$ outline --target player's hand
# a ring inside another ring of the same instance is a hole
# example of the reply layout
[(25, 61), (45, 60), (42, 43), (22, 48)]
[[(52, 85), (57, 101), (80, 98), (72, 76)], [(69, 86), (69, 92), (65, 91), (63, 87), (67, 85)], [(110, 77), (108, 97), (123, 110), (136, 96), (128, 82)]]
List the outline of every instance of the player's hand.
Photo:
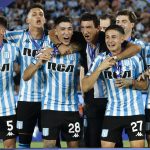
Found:
[(57, 44), (61, 43), (58, 38), (55, 34), (55, 30), (53, 29), (48, 32), (50, 38), (53, 43), (57, 45)]
[(109, 68), (113, 66), (114, 64), (115, 66), (116, 61), (112, 58), (114, 57), (108, 57), (110, 58), (106, 58), (101, 64), (100, 63), (99, 70), (104, 70)]
[(53, 49), (51, 48), (48, 48), (40, 50), (36, 57), (39, 61), (40, 60), (47, 61), (51, 59), (53, 54), (52, 53)]
[(140, 75), (137, 80), (140, 81), (141, 80), (145, 80), (146, 78), (150, 79), (150, 68), (148, 68), (145, 72)]
[(132, 84), (132, 79), (118, 78), (120, 79), (116, 79), (115, 82), (116, 87), (120, 88), (127, 87), (131, 86)]
[(144, 76), (148, 78), (149, 80), (150, 78), (150, 68), (149, 68), (144, 72)]
[(61, 55), (65, 55), (70, 54), (72, 53), (72, 49), (71, 45), (67, 45), (61, 44), (58, 48), (59, 51)]

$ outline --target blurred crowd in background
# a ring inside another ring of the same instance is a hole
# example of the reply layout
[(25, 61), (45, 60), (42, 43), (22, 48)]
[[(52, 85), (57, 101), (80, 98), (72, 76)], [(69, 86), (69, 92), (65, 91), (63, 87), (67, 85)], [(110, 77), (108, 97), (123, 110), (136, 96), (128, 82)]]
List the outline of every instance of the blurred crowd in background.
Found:
[(53, 28), (54, 24), (54, 19), (59, 16), (62, 15), (66, 15), (72, 17), (73, 21), (74, 28), (75, 30), (79, 30), (79, 19), (81, 15), (85, 12), (90, 12), (95, 14), (99, 17), (104, 14), (110, 14), (115, 16), (116, 12), (119, 10), (123, 9), (127, 9), (131, 10), (135, 12), (138, 18), (137, 25), (136, 23), (135, 30), (135, 34), (136, 38), (141, 39), (145, 41), (150, 42), (150, 1), (148, 0), (16, 0), (7, 7), (0, 10), (0, 15), (4, 15), (8, 18), (9, 22), (9, 28), (10, 30), (17, 29), (21, 29), (26, 28), (27, 24), (25, 22), (25, 15), (29, 6), (34, 2), (39, 2), (43, 4), (45, 8), (46, 14), (47, 23), (46, 25), (49, 29)]

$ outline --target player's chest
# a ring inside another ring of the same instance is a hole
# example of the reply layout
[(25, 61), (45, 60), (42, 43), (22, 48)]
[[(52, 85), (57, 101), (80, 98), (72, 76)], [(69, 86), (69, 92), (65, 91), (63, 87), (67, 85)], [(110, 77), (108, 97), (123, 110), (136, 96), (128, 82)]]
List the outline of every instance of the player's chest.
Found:
[(121, 61), (121, 63), (119, 64), (117, 64), (108, 69), (103, 72), (104, 78), (106, 79), (110, 79), (125, 78), (131, 78), (133, 77), (135, 73), (135, 69), (130, 60), (125, 60), (127, 61)]
[(69, 55), (57, 57), (52, 58), (51, 60), (47, 62), (45, 67), (47, 72), (51, 71), (51, 72), (66, 73), (72, 73), (77, 71), (79, 64), (79, 56), (75, 54), (71, 54), (73, 55)]

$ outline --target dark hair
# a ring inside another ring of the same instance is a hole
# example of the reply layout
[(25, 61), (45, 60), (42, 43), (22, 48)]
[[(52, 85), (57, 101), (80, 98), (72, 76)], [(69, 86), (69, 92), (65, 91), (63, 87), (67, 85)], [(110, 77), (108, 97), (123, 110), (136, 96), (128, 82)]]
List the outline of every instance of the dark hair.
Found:
[(82, 15), (80, 19), (80, 25), (82, 21), (93, 21), (95, 27), (98, 27), (99, 25), (99, 21), (96, 15), (94, 14), (86, 13)]
[(55, 27), (56, 26), (62, 22), (67, 22), (72, 23), (71, 18), (70, 18), (66, 16), (60, 16), (56, 18), (54, 22), (55, 23)]
[(121, 15), (128, 16), (131, 23), (136, 23), (137, 19), (137, 17), (134, 12), (126, 9), (123, 10), (118, 12), (116, 16), (116, 17)]
[(7, 28), (7, 20), (4, 16), (0, 16), (0, 25), (5, 26), (3, 27)]
[(38, 3), (34, 3), (28, 8), (27, 13), (28, 14), (29, 13), (31, 9), (38, 8), (42, 9), (44, 13), (44, 9), (42, 4)]
[(115, 19), (113, 15), (108, 14), (104, 14), (102, 15), (101, 15), (99, 19), (105, 20), (106, 19), (110, 19), (110, 24), (115, 24)]
[(124, 35), (125, 34), (124, 30), (121, 26), (117, 25), (110, 25), (110, 26), (106, 28), (105, 32), (107, 32), (109, 30), (115, 30), (119, 32)]

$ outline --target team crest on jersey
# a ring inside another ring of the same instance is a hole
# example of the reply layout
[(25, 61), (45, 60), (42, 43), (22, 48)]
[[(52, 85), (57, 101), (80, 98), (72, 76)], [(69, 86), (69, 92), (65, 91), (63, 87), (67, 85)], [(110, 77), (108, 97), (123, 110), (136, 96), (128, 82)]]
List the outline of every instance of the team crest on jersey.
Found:
[(102, 137), (107, 137), (108, 135), (108, 131), (110, 130), (106, 129), (103, 129), (102, 132)]
[(4, 52), (3, 55), (4, 59), (9, 59), (10, 57), (10, 56), (9, 52)]
[(42, 130), (43, 136), (48, 136), (49, 134), (49, 128), (43, 128)]

